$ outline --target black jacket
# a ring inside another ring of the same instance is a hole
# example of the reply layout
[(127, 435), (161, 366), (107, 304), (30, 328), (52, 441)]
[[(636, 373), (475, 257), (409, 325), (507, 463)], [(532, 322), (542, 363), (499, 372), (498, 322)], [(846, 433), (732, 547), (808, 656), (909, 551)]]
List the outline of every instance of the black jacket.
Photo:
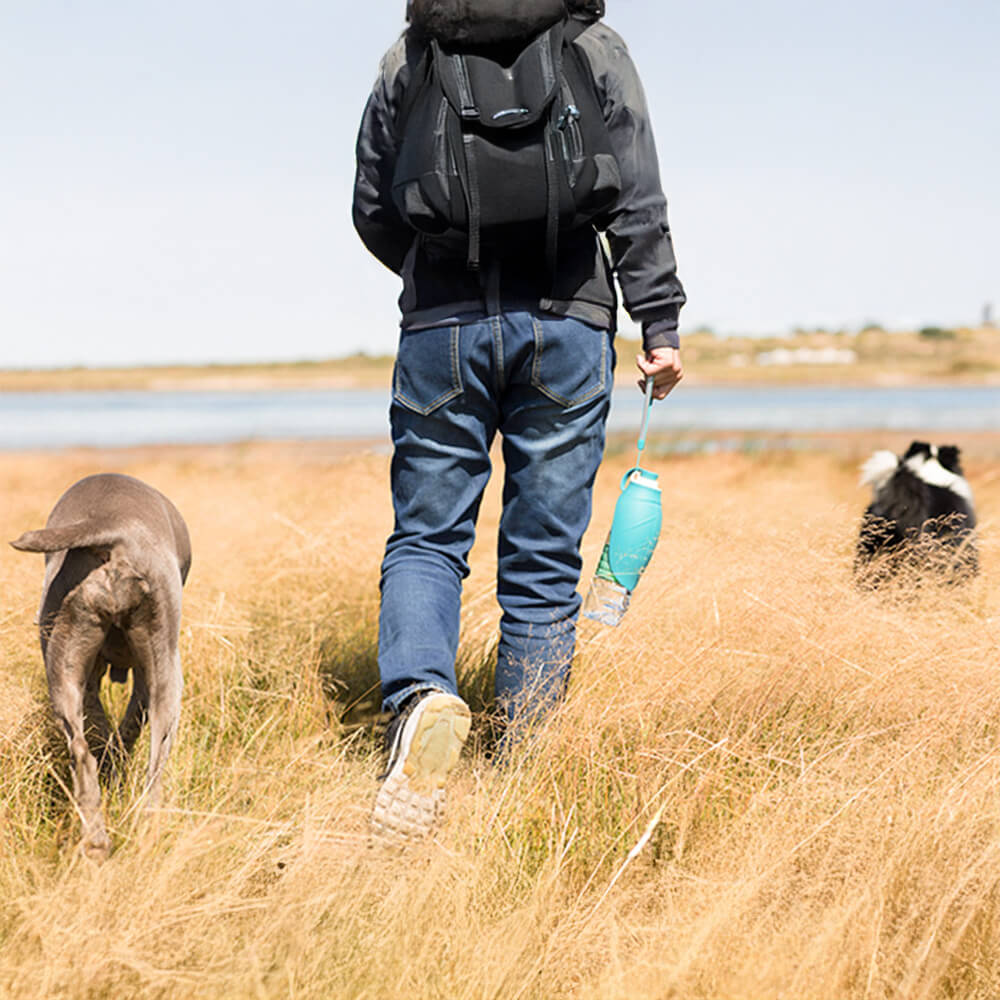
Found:
[[(415, 233), (398, 215), (391, 199), (391, 186), (399, 140), (395, 125), (407, 84), (422, 55), (422, 44), (413, 31), (406, 32), (385, 55), (363, 117), (357, 144), (357, 166), (353, 213), (355, 227), (368, 249), (384, 264), (403, 278), (404, 288), (399, 301), (404, 328), (422, 328), (493, 311), (495, 302), (573, 317), (606, 329), (615, 329), (617, 308), (612, 272), (617, 275), (629, 315), (643, 326), (644, 347), (677, 346), (678, 311), (686, 299), (676, 269), (656, 151), (645, 98), (636, 69), (621, 38), (601, 21), (589, 26), (576, 40), (590, 64), (622, 176), (622, 195), (613, 211), (590, 227), (560, 236), (556, 278), (547, 273), (543, 246), (487, 258), (480, 273), (467, 270), (464, 250)], [(596, 230), (606, 233), (607, 254)]]

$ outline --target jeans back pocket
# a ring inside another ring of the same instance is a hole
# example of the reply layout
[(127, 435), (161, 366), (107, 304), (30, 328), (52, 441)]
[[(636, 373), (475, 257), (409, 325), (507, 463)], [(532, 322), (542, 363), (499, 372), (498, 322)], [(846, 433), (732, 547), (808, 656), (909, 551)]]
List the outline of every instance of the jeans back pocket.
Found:
[(605, 392), (611, 379), (611, 355), (610, 336), (608, 332), (571, 318), (543, 319), (533, 318), (535, 346), (531, 375), (532, 385), (561, 406), (568, 408), (588, 401)]
[(395, 401), (406, 408), (425, 416), (462, 393), (463, 389), (461, 376), (459, 350), (460, 326), (454, 326), (415, 330), (402, 330), (394, 369), (393, 392)]

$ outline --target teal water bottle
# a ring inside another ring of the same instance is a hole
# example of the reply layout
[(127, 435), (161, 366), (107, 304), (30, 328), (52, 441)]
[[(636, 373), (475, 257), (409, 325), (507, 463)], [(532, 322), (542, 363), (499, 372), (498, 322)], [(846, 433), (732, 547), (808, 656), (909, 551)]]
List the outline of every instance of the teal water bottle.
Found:
[(584, 605), (584, 616), (609, 625), (618, 625), (627, 610), (630, 598), (656, 547), (662, 522), (661, 493), (656, 474), (636, 468), (626, 474), (622, 483), (623, 491), (617, 502), (612, 525)]
[[(627, 610), (631, 596), (656, 547), (662, 523), (661, 493), (657, 474), (643, 470), (638, 464), (622, 478), (622, 492), (616, 504), (612, 525), (583, 607), (583, 616), (608, 625), (617, 626)], [(652, 379), (647, 379), (646, 403), (638, 448), (640, 462), (644, 448), (653, 384)]]

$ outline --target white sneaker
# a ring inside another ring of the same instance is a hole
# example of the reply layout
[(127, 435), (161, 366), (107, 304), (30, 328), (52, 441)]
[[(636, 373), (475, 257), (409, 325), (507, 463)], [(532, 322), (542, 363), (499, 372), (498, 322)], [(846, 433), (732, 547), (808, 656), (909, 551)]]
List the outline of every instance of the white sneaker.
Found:
[(416, 697), (404, 711), (393, 720), (387, 733), (389, 759), (371, 816), (371, 829), (374, 836), (393, 841), (419, 839), (431, 831), (442, 819), (445, 805), (445, 781), (457, 762), (472, 725), (469, 707), (457, 696), (440, 692), (430, 691)]

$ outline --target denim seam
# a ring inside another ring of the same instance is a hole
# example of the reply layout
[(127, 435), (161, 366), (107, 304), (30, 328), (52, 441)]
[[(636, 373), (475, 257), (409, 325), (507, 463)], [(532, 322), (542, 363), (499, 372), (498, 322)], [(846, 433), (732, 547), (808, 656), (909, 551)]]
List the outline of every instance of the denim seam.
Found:
[(398, 367), (396, 372), (394, 394), (398, 402), (417, 413), (426, 416), (445, 403), (462, 394), (464, 390), (461, 376), (459, 352), (460, 325), (455, 325), (451, 329), (450, 355), (453, 387), (445, 392), (425, 406), (422, 406), (402, 392), (399, 387)]
[(587, 402), (599, 395), (604, 391), (606, 384), (606, 377), (605, 373), (607, 357), (608, 339), (601, 331), (594, 331), (602, 335), (599, 380), (594, 387), (577, 397), (569, 399), (553, 391), (544, 384), (541, 377), (540, 367), (542, 355), (544, 350), (544, 335), (539, 321), (533, 317), (532, 324), (535, 336), (535, 355), (533, 360), (531, 381), (534, 386), (545, 395), (566, 408)]
[(500, 318), (499, 316), (492, 319), (496, 357), (496, 362), (495, 383), (498, 394), (502, 394), (506, 389), (505, 364), (503, 342), (503, 335)]

